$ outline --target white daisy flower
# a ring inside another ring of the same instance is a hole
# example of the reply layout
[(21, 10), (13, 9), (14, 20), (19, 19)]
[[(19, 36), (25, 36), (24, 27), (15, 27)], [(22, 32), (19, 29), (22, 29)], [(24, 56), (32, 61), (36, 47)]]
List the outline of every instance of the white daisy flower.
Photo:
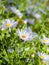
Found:
[(49, 45), (49, 38), (45, 37), (41, 39), (41, 43), (43, 43)]
[(18, 9), (15, 8), (17, 7), (11, 7), (12, 12), (14, 13), (21, 18), (22, 18), (23, 15), (22, 14)]
[(2, 24), (1, 29), (4, 30), (8, 28), (12, 28), (17, 26), (16, 25), (19, 23), (14, 21), (15, 20), (6, 19), (6, 20), (2, 22)]
[(44, 61), (42, 62), (49, 62), (49, 55), (46, 55), (48, 54), (38, 52), (38, 56)]
[(25, 41), (28, 41), (33, 39), (36, 35), (36, 33), (33, 33), (31, 29), (30, 28), (26, 28), (23, 30), (18, 29), (17, 34), (18, 32), (18, 36), (21, 37), (19, 38)]

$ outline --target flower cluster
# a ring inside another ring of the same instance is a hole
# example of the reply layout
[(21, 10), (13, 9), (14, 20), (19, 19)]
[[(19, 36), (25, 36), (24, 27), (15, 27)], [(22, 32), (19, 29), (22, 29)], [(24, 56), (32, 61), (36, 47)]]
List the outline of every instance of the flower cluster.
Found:
[[(31, 28), (27, 27), (29, 28), (26, 27), (24, 30), (20, 29), (22, 30), (18, 29), (16, 32), (20, 38), (21, 39), (25, 41), (28, 41), (34, 39), (32, 38), (36, 38), (34, 37), (38, 35), (34, 32), (32, 32)], [(15, 20), (6, 19), (4, 23), (4, 21), (2, 21), (1, 30), (11, 29), (12, 28), (16, 27), (18, 24), (18, 22), (13, 21)]]
[(34, 0), (7, 0), (3, 1), (5, 0), (0, 0), (0, 65), (49, 65), (49, 6), (48, 2), (49, 2), (48, 0), (39, 0), (41, 1), (37, 0), (38, 1)]

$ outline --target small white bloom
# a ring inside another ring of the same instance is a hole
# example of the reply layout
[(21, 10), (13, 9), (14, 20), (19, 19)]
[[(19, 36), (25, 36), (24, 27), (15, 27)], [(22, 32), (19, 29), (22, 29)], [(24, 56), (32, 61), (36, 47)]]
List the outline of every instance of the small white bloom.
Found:
[(44, 61), (42, 62), (49, 62), (49, 55), (46, 55), (48, 54), (38, 52), (38, 56)]
[(35, 32), (34, 34), (30, 28), (26, 28), (23, 30), (18, 29), (17, 34), (18, 32), (18, 36), (21, 37), (19, 38), (25, 41), (28, 41), (33, 39), (36, 35)]
[(17, 7), (11, 7), (12, 12), (14, 13), (21, 18), (22, 18), (23, 15), (22, 14), (18, 9), (15, 8)]
[(1, 30), (6, 30), (4, 29), (10, 28), (17, 27), (15, 26), (19, 23), (14, 21), (15, 20), (5, 19), (7, 20), (3, 21), (2, 22)]
[(49, 38), (45, 37), (41, 39), (41, 43), (43, 43), (49, 45)]

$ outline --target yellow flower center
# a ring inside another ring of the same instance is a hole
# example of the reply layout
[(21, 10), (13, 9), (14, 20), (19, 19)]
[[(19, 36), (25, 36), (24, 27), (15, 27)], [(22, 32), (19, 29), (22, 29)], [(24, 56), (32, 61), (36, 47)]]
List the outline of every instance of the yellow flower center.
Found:
[(47, 41), (48, 40), (44, 40), (42, 41), (46, 43)]
[(6, 26), (9, 27), (12, 25), (9, 23), (7, 23)]
[(46, 57), (43, 55), (39, 57), (42, 59)]
[(26, 38), (26, 37), (25, 33), (23, 36), (22, 34), (22, 38)]

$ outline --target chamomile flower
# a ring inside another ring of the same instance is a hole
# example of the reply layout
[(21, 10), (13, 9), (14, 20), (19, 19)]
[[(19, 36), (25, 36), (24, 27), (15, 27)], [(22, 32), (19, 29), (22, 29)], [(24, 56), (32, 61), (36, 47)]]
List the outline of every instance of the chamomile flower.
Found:
[(22, 18), (23, 15), (22, 14), (19, 10), (14, 7), (11, 7), (12, 12), (14, 13), (21, 18)]
[(2, 24), (1, 29), (4, 30), (8, 28), (12, 28), (17, 26), (15, 25), (19, 24), (13, 20), (7, 19), (6, 20), (2, 22)]
[(49, 55), (46, 55), (48, 54), (38, 52), (38, 56), (44, 61), (42, 62), (48, 62), (49, 60)]
[(26, 28), (23, 30), (18, 29), (17, 34), (18, 32), (18, 36), (21, 37), (19, 38), (25, 41), (28, 41), (33, 39), (36, 35), (36, 33), (32, 32), (32, 30), (30, 28)]
[(45, 37), (41, 39), (41, 43), (43, 43), (49, 45), (49, 38)]

